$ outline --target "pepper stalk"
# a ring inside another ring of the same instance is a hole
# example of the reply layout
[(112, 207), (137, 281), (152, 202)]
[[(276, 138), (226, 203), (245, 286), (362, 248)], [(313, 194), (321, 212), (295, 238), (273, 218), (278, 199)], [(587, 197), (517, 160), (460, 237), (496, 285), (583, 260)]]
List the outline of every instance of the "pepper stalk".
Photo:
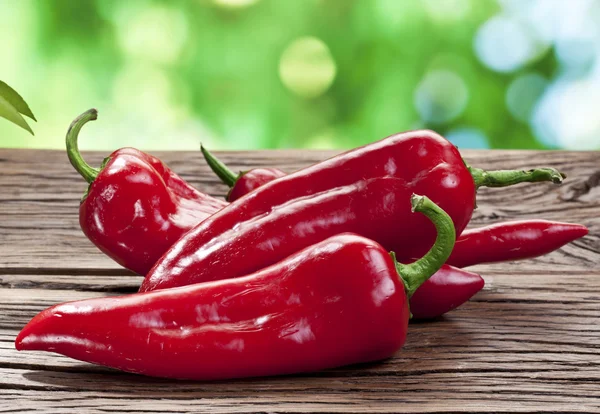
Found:
[(85, 162), (78, 148), (78, 135), (83, 125), (92, 120), (96, 120), (99, 112), (95, 109), (90, 109), (79, 116), (71, 123), (66, 136), (66, 145), (68, 157), (70, 162), (75, 169), (87, 182), (91, 184), (99, 174), (100, 170), (92, 167)]
[(412, 211), (424, 214), (435, 226), (437, 233), (436, 239), (430, 250), (421, 259), (409, 264), (402, 264), (397, 261), (394, 252), (389, 252), (392, 258), (398, 273), (404, 284), (407, 296), (410, 298), (419, 287), (435, 273), (436, 273), (449, 257), (453, 250), (456, 239), (456, 233), (452, 220), (448, 214), (442, 209), (425, 196), (413, 194), (411, 198)]

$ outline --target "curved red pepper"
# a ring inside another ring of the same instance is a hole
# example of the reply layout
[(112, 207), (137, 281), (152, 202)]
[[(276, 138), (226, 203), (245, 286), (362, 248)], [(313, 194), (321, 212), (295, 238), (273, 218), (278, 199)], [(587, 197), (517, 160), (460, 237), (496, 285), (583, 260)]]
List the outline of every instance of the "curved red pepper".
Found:
[[(583, 225), (549, 221), (545, 220), (521, 220), (519, 221), (505, 222), (467, 230), (460, 234), (448, 263), (458, 267), (465, 267), (478, 264), (525, 259), (536, 257), (549, 253), (571, 242), (588, 234), (588, 229)], [(230, 193), (235, 192), (237, 199), (259, 187), (285, 174), (283, 171), (271, 168), (267, 169), (259, 168), (250, 170), (244, 174), (248, 175), (252, 178), (247, 182), (241, 181), (242, 176), (237, 176), (223, 163), (202, 146), (202, 153), (208, 165), (219, 178), (231, 188)], [(267, 170), (272, 172), (268, 174), (262, 174)]]
[(456, 308), (465, 303), (483, 288), (485, 283), (483, 278), (479, 275), (475, 273), (453, 267), (448, 265), (443, 265), (436, 273), (420, 286), (410, 298), (410, 309), (414, 319), (430, 319), (438, 317)]
[(388, 251), (401, 252), (407, 242), (415, 241), (415, 237), (404, 237), (424, 232), (435, 233), (435, 227), (423, 216), (411, 217), (410, 190), (404, 181), (394, 177), (378, 177), (323, 192), (310, 197), (297, 199), (273, 208), (269, 213), (241, 223), (200, 246), (187, 240), (189, 233), (173, 246), (157, 263), (147, 275), (140, 287), (140, 292), (169, 288), (209, 281), (239, 277), (259, 270), (275, 263), (300, 250), (336, 234), (350, 232), (375, 240)]
[[(173, 255), (168, 254), (159, 261), (159, 265), (150, 271), (140, 287), (140, 292), (176, 287), (202, 282), (239, 277), (267, 267), (304, 248), (339, 233), (350, 231), (378, 241), (388, 250), (397, 251), (401, 248), (402, 234), (414, 234), (433, 225), (425, 220), (409, 219), (411, 213), (409, 200), (410, 194), (404, 181), (395, 178), (386, 177), (372, 179), (318, 194), (310, 198), (295, 200), (274, 208), (270, 213), (240, 224), (197, 249), (192, 244), (184, 246)], [(467, 300), (483, 287), (483, 279), (478, 275), (444, 265), (442, 272), (437, 273), (422, 286), (425, 292), (417, 295), (414, 314), (416, 318), (429, 318), (436, 313), (440, 315)], [(449, 281), (454, 283), (462, 276), (463, 282), (456, 288), (449, 288)], [(426, 304), (427, 295), (434, 295), (438, 299)], [(444, 290), (444, 295), (434, 293), (440, 290)]]
[[(509, 260), (526, 259), (549, 253), (578, 238), (587, 234), (587, 229), (582, 225), (535, 220), (503, 223), (465, 231), (458, 239), (448, 264), (462, 267), (477, 264)], [(439, 316), (461, 305), (484, 287), (484, 281), (480, 276), (474, 273), (458, 271), (450, 266), (445, 266), (427, 281), (411, 299), (411, 309), (415, 318), (431, 318)], [(251, 185), (242, 181), (240, 176), (236, 176), (229, 168), (202, 146), (202, 153), (209, 167), (231, 188), (230, 194), (234, 193), (239, 198), (274, 179), (270, 174), (261, 174), (262, 168), (252, 169), (245, 173), (249, 176)], [(270, 169), (275, 175), (286, 175), (282, 170)]]
[[(433, 131), (413, 131), (405, 133), (393, 135), (382, 140), (344, 153), (309, 167), (267, 183), (231, 204), (191, 231), (180, 244), (193, 243), (197, 248), (237, 224), (270, 211), (273, 207), (294, 199), (307, 196), (369, 178), (390, 176), (405, 180), (407, 187), (412, 191), (425, 194), (444, 209), (452, 218), (459, 236), (471, 217), (475, 202), (475, 189), (482, 186), (496, 187), (516, 184), (522, 182), (551, 181), (557, 183), (562, 181), (562, 174), (552, 168), (547, 168), (525, 171), (486, 171), (466, 166), (455, 146)], [(434, 235), (429, 231), (422, 231), (409, 242), (405, 241), (400, 251), (407, 256), (402, 259), (421, 256), (432, 243)], [(210, 159), (210, 154), (204, 149), (205, 158)], [(222, 164), (218, 161), (212, 165)]]
[(500, 223), (484, 227), (465, 230), (458, 240), (447, 263), (460, 267), (465, 267), (482, 263), (489, 263), (537, 257), (553, 251), (571, 242), (588, 234), (588, 229), (583, 225), (548, 221), (544, 220), (526, 220)]
[[(505, 186), (527, 181), (545, 181), (562, 182), (562, 175), (554, 169), (542, 169), (526, 171), (502, 171), (490, 172), (466, 167), (457, 149), (448, 141), (431, 131), (414, 131), (408, 133), (395, 135), (369, 145), (342, 154), (320, 163), (270, 182), (227, 206), (191, 230), (168, 251), (147, 276), (141, 291), (159, 286), (164, 287), (185, 284), (172, 281), (181, 273), (189, 273), (187, 267), (196, 260), (191, 253), (210, 243), (214, 249), (220, 249), (226, 242), (217, 245), (211, 241), (228, 230), (237, 228), (243, 223), (261, 215), (273, 211), (275, 207), (295, 198), (305, 203), (314, 203), (312, 195), (322, 192), (336, 192), (338, 187), (347, 186), (360, 187), (367, 179), (381, 177), (394, 177), (404, 183), (387, 190), (386, 199), (394, 200), (401, 194), (407, 200), (406, 194), (413, 192), (423, 193), (429, 197), (450, 215), (459, 235), (470, 219), (475, 203), (475, 188), (481, 186)], [(404, 230), (412, 230), (392, 235), (389, 230), (393, 222), (406, 217), (401, 215), (391, 218), (391, 222), (378, 221), (379, 233), (372, 228), (365, 229), (368, 236), (400, 253), (402, 261), (421, 256), (433, 242), (434, 230), (420, 219), (412, 218), (400, 226)], [(323, 209), (310, 218), (315, 223), (319, 219), (334, 223), (332, 212)], [(378, 207), (382, 209), (365, 218), (370, 219), (390, 212), (385, 201)], [(338, 225), (337, 232), (351, 230)], [(345, 215), (352, 215), (352, 209), (347, 207)], [(362, 226), (370, 227), (366, 221)], [(251, 245), (254, 240), (247, 240)]]
[(82, 159), (77, 146), (77, 136), (82, 126), (88, 121), (97, 119), (97, 111), (93, 109), (84, 113), (72, 123), (66, 138), (67, 150), (72, 166), (91, 184), (80, 205), (80, 225), (86, 236), (102, 251), (122, 266), (144, 275), (173, 243), (194, 226), (228, 204), (227, 203), (197, 191), (167, 167), (157, 158), (133, 148), (123, 148), (112, 153), (104, 162), (100, 170), (91, 167)]
[[(408, 194), (418, 192), (427, 195), (451, 216), (458, 234), (463, 230), (471, 216), (475, 197), (475, 181), (496, 186), (528, 180), (552, 179), (561, 182), (561, 174), (550, 169), (515, 172), (487, 172), (467, 168), (454, 145), (434, 133), (419, 131), (386, 138), (379, 142), (346, 153), (268, 183), (229, 205), (190, 231), (169, 250), (147, 275), (139, 291), (146, 291), (184, 285), (198, 282), (239, 276), (271, 264), (302, 248), (340, 232), (351, 231), (375, 240), (391, 251), (400, 252), (400, 260), (407, 260), (421, 256), (431, 245), (435, 234), (431, 225), (421, 217), (408, 218)], [(405, 159), (410, 152), (414, 159), (400, 163), (400, 151)], [(398, 235), (411, 235), (410, 239)]]
[(318, 370), (390, 357), (404, 344), (409, 316), (407, 297), (448, 258), (455, 237), (450, 218), (428, 200), (414, 198), (414, 209), (424, 213), (435, 222), (439, 232), (434, 248), (418, 261), (409, 265), (400, 265), (376, 242), (351, 234), (338, 235), (307, 248), (274, 265), (249, 276), (161, 291), (110, 298), (94, 299), (58, 305), (41, 312), (21, 331), (16, 340), (17, 350), (44, 350), (56, 352), (78, 359), (133, 372), (162, 377), (203, 380), (285, 374)]

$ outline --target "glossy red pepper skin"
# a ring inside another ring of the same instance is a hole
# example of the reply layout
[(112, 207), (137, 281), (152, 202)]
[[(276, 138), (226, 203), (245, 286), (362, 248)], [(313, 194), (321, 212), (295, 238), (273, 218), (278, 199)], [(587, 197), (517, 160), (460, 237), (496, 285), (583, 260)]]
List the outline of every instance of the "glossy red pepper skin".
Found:
[[(302, 249), (340, 233), (352, 232), (376, 241), (389, 251), (400, 252), (408, 245), (415, 242), (416, 238), (404, 236), (431, 233), (435, 239), (435, 226), (423, 215), (412, 215), (410, 201), (411, 191), (403, 179), (388, 177), (380, 177), (329, 190), (310, 197), (294, 200), (273, 208), (269, 213), (241, 223), (201, 246), (189, 240), (190, 233), (177, 242), (172, 249), (163, 256), (146, 276), (140, 288), (140, 292), (169, 288), (197, 283), (243, 276), (273, 264)], [(406, 260), (405, 255), (396, 253), (399, 260)]]
[(484, 281), (479, 275), (462, 270), (457, 273), (452, 266), (465, 267), (478, 264), (527, 259), (544, 255), (588, 234), (588, 229), (583, 225), (540, 220), (526, 220), (502, 223), (466, 230), (457, 240), (451, 255), (447, 262), (448, 266), (443, 267), (420, 287), (410, 299), (411, 311), (415, 319), (427, 319), (437, 317), (463, 304), (484, 287)]
[(414, 319), (430, 319), (438, 317), (456, 308), (465, 303), (483, 288), (485, 283), (483, 278), (478, 274), (453, 267), (448, 265), (445, 265), (430, 278), (420, 286), (410, 298), (410, 310)]
[[(522, 220), (496, 224), (464, 231), (458, 238), (453, 252), (448, 261), (449, 264), (460, 267), (465, 267), (478, 264), (524, 259), (536, 257), (549, 253), (571, 242), (588, 234), (588, 229), (583, 225), (541, 220)], [(241, 197), (277, 177), (257, 174), (252, 186), (243, 185), (240, 181), (241, 177), (234, 175), (229, 168), (203, 147), (202, 154), (210, 168), (227, 184), (236, 192), (236, 196)], [(270, 169), (277, 175), (286, 175), (283, 171), (276, 169)], [(259, 169), (251, 170), (246, 174), (263, 170)]]
[[(197, 224), (227, 205), (227, 203), (200, 192), (192, 187), (157, 158), (133, 148), (123, 148), (112, 153), (105, 162), (101, 170), (95, 170), (90, 167), (92, 179), (87, 193), (80, 205), (79, 222), (84, 233), (100, 250), (123, 266), (139, 274), (145, 275), (154, 264), (176, 241)], [(93, 110), (85, 113), (73, 123), (67, 136), (73, 138), (74, 126), (80, 128), (86, 121), (96, 119), (98, 113)], [(71, 153), (70, 157), (80, 157), (72, 160), (77, 168), (81, 168), (82, 161), (75, 146), (76, 154)]]
[[(197, 283), (243, 276), (274, 264), (306, 247), (332, 236), (347, 231), (354, 232), (382, 243), (387, 250), (398, 251), (401, 247), (402, 234), (411, 234), (421, 228), (434, 227), (423, 215), (421, 221), (411, 216), (410, 196), (403, 181), (395, 178), (383, 177), (364, 181), (317, 195), (308, 200), (297, 200), (275, 208), (268, 214), (240, 224), (199, 249), (192, 249), (177, 253), (173, 262), (168, 255), (162, 258), (159, 267), (155, 267), (146, 277), (140, 288), (140, 292), (183, 286)], [(429, 318), (434, 313), (443, 314), (467, 300), (483, 287), (483, 279), (476, 274), (445, 266), (420, 287), (425, 292), (412, 296), (417, 298), (412, 313), (417, 318)], [(427, 302), (428, 295), (434, 295), (440, 300)], [(456, 289), (449, 286), (450, 281), (456, 284)]]
[[(344, 153), (317, 164), (269, 182), (249, 193), (234, 202), (196, 227), (173, 247), (171, 251), (182, 250), (184, 245), (190, 244), (198, 248), (217, 236), (240, 223), (269, 212), (272, 208), (291, 200), (376, 177), (394, 177), (404, 180), (409, 191), (426, 195), (449, 214), (459, 236), (470, 219), (475, 205), (475, 190), (481, 186), (499, 187), (525, 182), (550, 181), (557, 183), (562, 182), (563, 175), (556, 170), (547, 168), (525, 171), (498, 171), (488, 172), (467, 166), (454, 145), (433, 131), (412, 131), (406, 133), (396, 134), (374, 143)], [(405, 243), (400, 251), (405, 257), (399, 259), (408, 259), (421, 256), (433, 242), (433, 232), (425, 230), (414, 233), (410, 243)], [(224, 168), (215, 168), (211, 165), (214, 170), (224, 172), (218, 176), (232, 186), (235, 181), (235, 175)], [(203, 156), (208, 160), (207, 151), (202, 147)], [(217, 165), (224, 165), (212, 157)]]
[[(274, 207), (292, 200), (377, 177), (394, 177), (404, 180), (409, 194), (413, 192), (426, 195), (452, 217), (457, 234), (461, 233), (470, 219), (475, 203), (475, 183), (470, 171), (464, 163), (457, 149), (448, 141), (432, 131), (413, 131), (392, 136), (365, 146), (347, 152), (267, 183), (229, 205), (195, 228), (182, 239), (180, 245), (189, 244), (199, 247), (238, 224), (268, 212)], [(411, 235), (411, 242), (405, 241), (400, 253), (408, 258), (421, 256), (433, 243), (434, 235), (431, 228)]]
[(388, 252), (375, 242), (355, 235), (337, 235), (249, 276), (141, 294), (86, 300), (58, 305), (41, 312), (21, 331), (16, 340), (17, 350), (43, 350), (56, 352), (77, 359), (146, 375), (181, 379), (210, 380), (314, 371), (348, 364), (378, 360), (390, 357), (404, 345), (409, 317), (408, 302), (404, 287)]
[(156, 158), (132, 148), (123, 148), (112, 153), (108, 162), (89, 188), (87, 196), (80, 205), (80, 225), (85, 235), (102, 251), (121, 265), (144, 276), (156, 262), (176, 241), (197, 224), (227, 205), (222, 201), (202, 193), (193, 188)]
[(236, 181), (234, 186), (230, 190), (227, 195), (226, 200), (230, 202), (238, 199), (269, 182), (286, 175), (283, 171), (273, 168), (256, 168), (240, 174)]
[(500, 223), (480, 228), (466, 230), (457, 241), (448, 263), (460, 267), (465, 267), (477, 264), (516, 260), (537, 257), (551, 252), (571, 242), (588, 234), (588, 229), (583, 225), (548, 221), (544, 220), (526, 220)]

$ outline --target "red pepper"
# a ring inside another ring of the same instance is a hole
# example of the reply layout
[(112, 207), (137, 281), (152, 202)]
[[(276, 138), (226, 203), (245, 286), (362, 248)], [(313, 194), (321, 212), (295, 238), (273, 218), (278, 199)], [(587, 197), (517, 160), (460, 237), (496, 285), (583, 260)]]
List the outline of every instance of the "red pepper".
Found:
[(221, 180), (231, 188), (226, 196), (226, 200), (230, 202), (238, 199), (261, 186), (269, 182), (286, 175), (286, 173), (276, 168), (256, 168), (236, 174), (227, 167), (209, 152), (201, 145), (201, 151), (205, 159), (210, 167)]
[[(414, 221), (407, 225), (410, 214), (409, 195), (404, 181), (395, 178), (386, 177), (372, 179), (316, 195), (309, 199), (296, 200), (274, 208), (271, 213), (240, 224), (197, 249), (188, 245), (177, 251), (173, 261), (168, 255), (161, 260), (159, 266), (150, 271), (140, 288), (140, 292), (168, 288), (221, 279), (239, 277), (267, 267), (304, 248), (341, 232), (349, 231), (380, 241), (386, 249), (398, 251), (397, 241), (402, 239), (401, 234), (411, 234), (418, 231)], [(448, 266), (444, 266), (424, 284), (411, 307), (416, 318), (431, 318), (446, 313), (468, 300), (483, 287), (484, 281), (479, 275)]]
[(269, 265), (305, 247), (338, 233), (350, 231), (375, 240), (389, 250), (400, 253), (399, 260), (407, 260), (421, 256), (432, 244), (435, 232), (432, 226), (421, 217), (408, 217), (408, 199), (411, 192), (423, 192), (448, 213), (453, 220), (458, 235), (463, 230), (471, 216), (474, 207), (476, 183), (497, 186), (524, 181), (536, 181), (550, 179), (561, 182), (561, 174), (551, 169), (516, 171), (486, 172), (466, 167), (455, 147), (445, 139), (431, 132), (418, 131), (387, 138), (381, 141), (346, 153), (268, 183), (229, 205), (190, 231), (164, 255), (147, 275), (139, 291), (167, 288), (205, 281), (240, 276)]
[(456, 269), (448, 264), (460, 267), (465, 267), (478, 264), (515, 260), (537, 257), (551, 252), (570, 242), (588, 234), (588, 229), (583, 225), (537, 220), (528, 220), (502, 223), (484, 227), (467, 230), (458, 238), (451, 255), (444, 266), (421, 286), (410, 299), (411, 311), (415, 319), (427, 319), (437, 317), (463, 304), (484, 287), (484, 280), (477, 274)]
[(241, 223), (200, 246), (189, 238), (193, 231), (182, 238), (162, 257), (147, 275), (140, 288), (140, 292), (162, 289), (209, 281), (243, 276), (271, 265), (300, 250), (336, 234), (351, 232), (377, 241), (388, 251), (401, 252), (406, 243), (415, 242), (418, 238), (407, 236), (427, 232), (435, 234), (435, 228), (424, 216), (412, 217), (410, 201), (411, 191), (403, 180), (391, 177), (380, 177), (366, 180), (320, 193), (313, 196), (297, 199), (273, 208), (269, 213)]
[[(201, 151), (207, 164), (211, 169), (230, 189), (226, 199), (231, 202), (240, 198), (260, 187), (287, 174), (281, 170), (276, 168), (256, 168), (236, 174), (221, 161), (201, 145)], [(552, 169), (531, 170), (527, 172), (521, 171), (492, 171), (488, 172), (481, 170), (468, 167), (472, 171), (473, 177), (476, 181), (477, 189), (481, 186), (500, 187), (527, 181), (547, 181), (560, 182), (564, 175)], [(418, 133), (422, 133), (426, 138), (429, 134), (438, 137), (433, 131), (415, 131), (410, 133), (400, 134), (386, 138), (387, 140), (404, 135)], [(527, 174), (534, 175), (534, 171), (539, 176), (531, 180), (527, 178)], [(369, 147), (369, 146), (350, 151), (350, 153), (355, 151), (359, 152)]]
[[(527, 221), (502, 223), (491, 226), (468, 230), (459, 237), (448, 263), (460, 267), (483, 263), (530, 258), (546, 254), (557, 249), (570, 242), (587, 234), (587, 230), (583, 225), (531, 220)], [(439, 316), (462, 304), (483, 288), (484, 282), (480, 276), (473, 273), (456, 271), (450, 266), (445, 266), (425, 283), (411, 299), (411, 308), (415, 318), (431, 318)], [(229, 200), (233, 202), (232, 193), (238, 198), (274, 179), (267, 174), (261, 174), (262, 168), (254, 169), (244, 173), (251, 178), (250, 185), (234, 174), (230, 169), (203, 147), (202, 154), (210, 168), (231, 188)], [(269, 168), (276, 174), (283, 176), (284, 171)]]
[[(375, 177), (394, 177), (404, 180), (409, 192), (416, 192), (425, 194), (446, 211), (452, 218), (458, 235), (460, 235), (471, 217), (475, 202), (475, 189), (482, 186), (500, 187), (525, 182), (550, 181), (560, 183), (563, 177), (557, 170), (546, 168), (524, 171), (486, 171), (466, 166), (457, 149), (451, 143), (432, 131), (414, 131), (391, 136), (380, 141), (347, 152), (265, 184), (225, 208), (202, 223), (189, 233), (173, 248), (172, 252), (183, 249), (188, 244), (197, 249), (224, 232), (243, 222), (269, 212), (274, 207), (294, 199), (308, 196)], [(434, 236), (431, 228), (427, 226), (421, 231), (421, 226), (414, 225), (418, 231), (405, 238), (400, 237), (396, 246), (403, 256), (399, 258), (405, 260), (422, 255), (432, 243)]]
[(410, 309), (414, 319), (429, 319), (436, 318), (464, 304), (483, 288), (485, 283), (483, 278), (478, 274), (457, 268), (446, 264), (439, 269), (436, 273), (420, 286), (410, 298)]
[(203, 380), (297, 373), (383, 359), (392, 356), (405, 342), (409, 313), (407, 297), (445, 262), (451, 251), (455, 236), (451, 220), (444, 212), (424, 197), (414, 196), (414, 209), (427, 215), (435, 224), (438, 234), (435, 245), (423, 258), (409, 265), (399, 264), (376, 242), (351, 234), (337, 235), (299, 252), (272, 266), (245, 277), (127, 296), (87, 300), (54, 306), (40, 313), (21, 331), (16, 340), (17, 350), (44, 350), (56, 352), (78, 359), (147, 375), (173, 378)]
[(70, 162), (90, 185), (80, 205), (80, 225), (86, 236), (102, 251), (122, 266), (144, 275), (173, 243), (194, 226), (228, 204), (227, 203), (197, 191), (155, 157), (132, 148), (121, 148), (104, 160), (101, 169), (92, 168), (83, 159), (78, 149), (77, 138), (81, 127), (88, 121), (97, 119), (97, 110), (91, 109), (80, 116), (71, 124), (66, 139), (67, 150)]
[(588, 234), (588, 230), (584, 225), (538, 220), (529, 220), (500, 223), (485, 227), (466, 230), (457, 241), (448, 263), (460, 267), (465, 267), (477, 264), (516, 260), (541, 256), (557, 249), (570, 242)]
[[(458, 238), (453, 252), (447, 263), (459, 267), (465, 267), (478, 264), (524, 259), (536, 257), (549, 253), (571, 242), (588, 234), (588, 229), (583, 225), (541, 220), (524, 220), (496, 224), (464, 231)], [(202, 146), (201, 148), (203, 155), (208, 165), (219, 178), (231, 188), (230, 193), (235, 192), (237, 199), (259, 187), (285, 174), (283, 171), (271, 168), (267, 169), (259, 168), (250, 170), (242, 174), (252, 177), (250, 182), (242, 181), (243, 175), (236, 176), (229, 168)], [(268, 170), (273, 172), (269, 174), (261, 173)]]

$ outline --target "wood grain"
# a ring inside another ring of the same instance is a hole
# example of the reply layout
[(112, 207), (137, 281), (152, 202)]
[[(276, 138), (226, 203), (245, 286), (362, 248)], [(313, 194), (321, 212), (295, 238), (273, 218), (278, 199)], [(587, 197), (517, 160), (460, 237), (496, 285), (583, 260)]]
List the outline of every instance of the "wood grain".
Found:
[[(582, 223), (590, 227), (590, 235), (551, 254), (538, 259), (473, 267), (486, 279), (486, 287), (470, 302), (436, 321), (411, 323), (406, 346), (390, 360), (304, 375), (203, 383), (161, 380), (128, 374), (48, 353), (36, 352), (18, 353), (14, 348), (14, 339), (19, 329), (41, 310), (58, 302), (134, 292), (142, 279), (122, 269), (98, 252), (81, 234), (77, 218), (79, 199), (86, 185), (71, 168), (62, 151), (0, 150), (0, 412), (70, 412), (93, 413), (119, 412), (154, 413), (205, 412), (419, 412), (438, 413), (461, 412), (600, 412), (600, 152), (464, 151), (470, 164), (488, 169), (525, 168), (535, 165), (553, 165), (569, 175), (562, 187), (545, 184), (522, 185), (506, 189), (481, 189), (472, 226), (519, 218), (541, 218)], [(329, 156), (332, 152), (266, 151), (217, 154), (238, 170), (260, 166), (276, 166), (290, 172)], [(197, 153), (158, 153), (173, 169), (201, 189), (214, 195), (225, 194), (226, 188), (214, 180)], [(99, 163), (105, 154), (85, 154), (91, 163)]]

